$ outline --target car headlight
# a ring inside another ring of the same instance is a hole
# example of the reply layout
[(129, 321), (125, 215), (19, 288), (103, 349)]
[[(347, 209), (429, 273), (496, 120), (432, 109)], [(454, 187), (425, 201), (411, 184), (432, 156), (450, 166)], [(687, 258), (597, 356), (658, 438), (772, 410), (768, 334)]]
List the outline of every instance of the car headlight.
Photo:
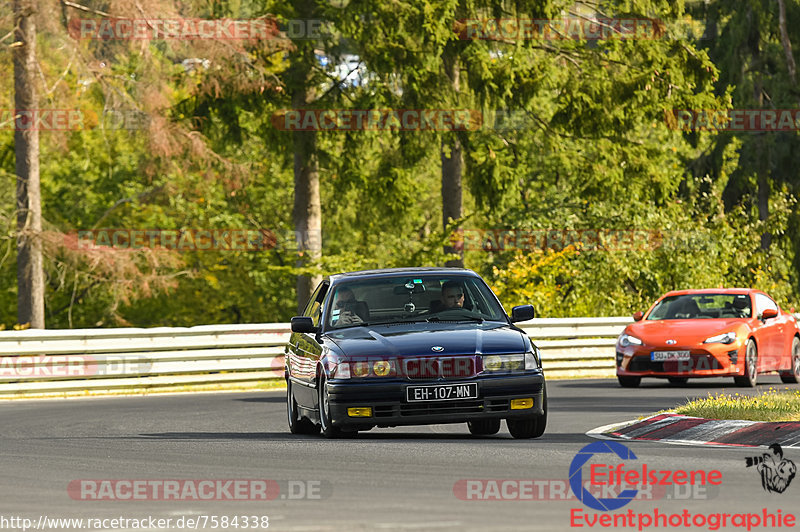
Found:
[(716, 343), (729, 344), (733, 343), (736, 339), (736, 332), (729, 332), (710, 337), (706, 339), (703, 343)]
[(627, 347), (631, 345), (643, 345), (643, 341), (637, 337), (623, 333), (619, 338), (618, 342), (621, 347)]
[(506, 372), (525, 369), (526, 366), (524, 354), (511, 354), (509, 355), (488, 355), (483, 357), (483, 367), (485, 372)]

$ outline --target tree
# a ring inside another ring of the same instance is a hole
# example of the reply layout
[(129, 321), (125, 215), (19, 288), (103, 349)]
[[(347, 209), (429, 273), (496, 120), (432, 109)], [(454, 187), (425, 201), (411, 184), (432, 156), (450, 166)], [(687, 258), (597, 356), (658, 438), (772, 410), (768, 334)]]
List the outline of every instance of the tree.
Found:
[[(292, 134), (293, 144), (294, 192), (293, 222), (297, 238), (298, 259), (295, 265), (299, 268), (319, 260), (322, 253), (322, 217), (320, 191), (320, 181), (316, 131), (294, 131)], [(316, 60), (313, 40), (295, 40), (295, 50), (289, 54), (289, 65), (286, 82), (290, 93), (292, 109), (305, 109), (315, 104), (317, 83), (315, 72)], [(321, 280), (321, 276), (300, 274), (297, 278), (297, 291), (298, 313), (302, 312), (312, 293)], [(294, 14), (299, 20), (307, 21), (315, 20), (318, 16), (315, 0), (296, 0), (294, 4)]]
[[(800, 187), (796, 169), (800, 161), (799, 153), (800, 137), (797, 131), (726, 131), (715, 136), (713, 147), (692, 164), (695, 175), (706, 173), (723, 186), (726, 213), (738, 212), (741, 205), (747, 219), (753, 220), (753, 229), (759, 232), (759, 246), (741, 251), (750, 258), (736, 274), (745, 284), (756, 284), (770, 278), (770, 285), (763, 287), (786, 292), (785, 283), (800, 286), (800, 255), (797, 195)], [(768, 0), (741, 3), (729, 0), (715, 0), (692, 6), (692, 15), (708, 24), (708, 38), (698, 43), (718, 66), (721, 72), (717, 93), (730, 92), (730, 107), (739, 110), (768, 110), (796, 109), (800, 102), (800, 89), (797, 84), (795, 63), (792, 41), (799, 40), (798, 27), (800, 12), (796, 3)], [(723, 157), (730, 152), (737, 162), (735, 170), (728, 176), (718, 172), (724, 165)], [(769, 272), (764, 278), (752, 272)], [(788, 268), (793, 260), (795, 269)]]
[[(14, 62), (15, 112), (17, 116), (14, 139), (15, 147), (17, 185), (16, 190), (17, 228), (17, 284), (18, 320), (20, 324), (28, 324), (33, 328), (45, 328), (45, 292), (41, 233), (42, 229), (39, 156), (39, 132), (34, 117), (39, 111), (36, 83), (37, 62), (35, 17), (38, 3), (34, 0), (14, 0)], [(27, 122), (21, 118), (25, 115), (29, 116)]]

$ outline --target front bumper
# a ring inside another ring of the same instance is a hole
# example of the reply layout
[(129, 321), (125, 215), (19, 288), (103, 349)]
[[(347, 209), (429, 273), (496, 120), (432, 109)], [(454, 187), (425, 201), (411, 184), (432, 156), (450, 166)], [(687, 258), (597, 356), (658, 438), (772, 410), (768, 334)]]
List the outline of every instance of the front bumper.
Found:
[[(393, 380), (388, 382), (374, 381), (331, 380), (327, 383), (331, 421), (334, 426), (360, 427), (414, 425), (449, 423), (459, 423), (473, 420), (530, 416), (543, 414), (545, 381), (544, 376), (541, 372), (521, 375), (485, 376), (465, 380), (423, 381)], [(405, 389), (411, 386), (423, 386), (443, 384), (463, 384), (469, 382), (478, 383), (478, 398), (419, 402), (407, 402)], [(372, 413), (371, 417), (349, 417), (347, 409), (353, 407), (371, 407)], [(519, 410), (510, 408), (511, 399), (533, 398), (533, 407)]]
[[(669, 377), (713, 377), (742, 375), (744, 368), (744, 346), (735, 344), (709, 344), (702, 347), (681, 347), (673, 348), (640, 346), (624, 348), (617, 347), (616, 358), (617, 376)], [(690, 360), (655, 361), (651, 360), (651, 352), (656, 351), (671, 350), (690, 350)]]

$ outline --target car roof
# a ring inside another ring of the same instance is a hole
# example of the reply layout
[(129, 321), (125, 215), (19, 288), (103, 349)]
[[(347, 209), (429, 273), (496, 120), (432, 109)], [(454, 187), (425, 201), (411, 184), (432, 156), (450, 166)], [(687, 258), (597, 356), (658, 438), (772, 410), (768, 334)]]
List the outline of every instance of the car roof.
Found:
[(469, 269), (462, 268), (442, 267), (408, 267), (404, 268), (394, 268), (365, 270), (332, 274), (327, 277), (332, 283), (359, 278), (398, 277), (416, 274), (451, 274), (474, 277), (481, 277), (476, 273)]

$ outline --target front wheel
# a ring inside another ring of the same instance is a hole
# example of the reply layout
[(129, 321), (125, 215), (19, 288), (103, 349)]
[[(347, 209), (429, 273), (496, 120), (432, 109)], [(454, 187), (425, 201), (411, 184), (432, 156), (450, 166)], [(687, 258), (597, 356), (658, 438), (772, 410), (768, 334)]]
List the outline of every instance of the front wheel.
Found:
[(467, 422), (470, 433), (474, 435), (493, 435), (500, 431), (501, 419), (487, 419), (485, 420), (475, 420)]
[(787, 372), (781, 372), (780, 376), (783, 383), (800, 383), (800, 338), (794, 336), (791, 349), (791, 370)]
[(352, 436), (356, 434), (356, 431), (349, 432), (332, 425), (330, 414), (330, 407), (329, 396), (327, 388), (327, 380), (324, 372), (320, 375), (318, 383), (319, 403), (319, 409), (320, 427), (322, 435), (327, 438), (339, 438)]
[(734, 377), (735, 384), (740, 387), (755, 387), (757, 382), (757, 359), (758, 357), (757, 348), (754, 342), (750, 340), (747, 345), (746, 349), (745, 364), (745, 374), (740, 377)]
[(639, 386), (641, 382), (641, 377), (635, 376), (618, 376), (618, 381), (621, 387), (628, 388), (634, 388)]
[(542, 414), (521, 418), (510, 418), (506, 419), (506, 425), (511, 435), (516, 439), (528, 439), (541, 437), (545, 431), (547, 420), (547, 393), (545, 388), (543, 392), (543, 397)]

